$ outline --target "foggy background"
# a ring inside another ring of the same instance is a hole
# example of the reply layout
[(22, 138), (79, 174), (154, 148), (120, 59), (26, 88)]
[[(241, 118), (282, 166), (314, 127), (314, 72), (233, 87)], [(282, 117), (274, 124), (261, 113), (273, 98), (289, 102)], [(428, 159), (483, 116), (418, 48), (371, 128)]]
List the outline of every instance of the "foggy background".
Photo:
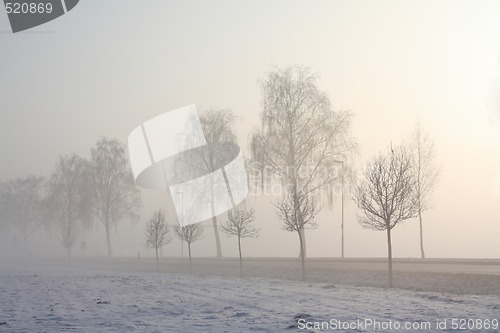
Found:
[[(244, 155), (249, 158), (247, 135), (259, 125), (260, 99), (258, 80), (275, 65), (282, 67), (296, 64), (309, 67), (321, 77), (320, 88), (328, 93), (334, 109), (353, 111), (353, 134), (360, 147), (356, 165), (359, 169), (375, 154), (409, 137), (419, 119), (434, 141), (441, 178), (433, 195), (433, 209), (424, 214), (424, 236), (427, 257), (500, 258), (500, 117), (495, 100), (500, 69), (500, 1), (488, 1), (210, 1), (170, 2), (160, 0), (136, 1), (87, 0), (59, 19), (22, 33), (12, 34), (4, 9), (0, 9), (0, 180), (4, 181), (29, 174), (49, 176), (59, 155), (76, 153), (88, 159), (92, 147), (101, 134), (125, 142), (130, 131), (146, 120), (167, 111), (194, 103), (200, 112), (213, 107), (231, 109), (237, 117), (235, 127)], [(261, 228), (260, 238), (243, 240), (243, 256), (298, 256), (297, 234), (282, 231), (270, 198), (248, 196), (247, 207), (256, 207), (256, 225)], [(145, 248), (144, 226), (152, 211), (168, 204), (166, 192), (143, 190), (143, 215), (140, 223), (121, 222), (111, 237), (115, 256), (153, 255), (154, 250)], [(386, 253), (385, 233), (362, 229), (356, 220), (355, 204), (351, 200), (346, 204), (345, 227), (345, 253), (347, 257), (384, 257)], [(340, 256), (340, 201), (339, 197), (333, 210), (322, 209), (318, 229), (306, 232), (308, 257)], [(419, 257), (417, 218), (393, 229), (394, 257)], [(40, 230), (31, 240), (34, 255), (65, 255), (54, 229), (51, 236)], [(93, 230), (84, 236), (87, 242), (86, 256), (106, 255), (104, 227), (96, 222)], [(193, 256), (215, 256), (212, 225), (207, 222), (204, 239), (193, 244)], [(221, 234), (223, 256), (237, 256), (236, 240)], [(0, 256), (12, 253), (11, 235), (0, 235)], [(164, 255), (180, 255), (180, 242), (175, 240), (164, 248)], [(25, 248), (19, 240), (17, 250), (21, 256)], [(81, 254), (78, 240), (73, 255)]]

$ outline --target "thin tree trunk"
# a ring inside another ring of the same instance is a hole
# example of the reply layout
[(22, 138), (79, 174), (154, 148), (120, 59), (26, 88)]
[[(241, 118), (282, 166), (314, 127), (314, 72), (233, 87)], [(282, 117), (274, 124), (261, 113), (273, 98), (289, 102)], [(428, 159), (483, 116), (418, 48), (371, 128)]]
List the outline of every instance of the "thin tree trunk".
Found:
[(66, 239), (68, 247), (67, 250), (68, 260), (71, 261), (71, 246), (69, 245), (69, 241), (71, 238), (71, 222), (68, 216), (67, 223), (67, 228)]
[(300, 225), (299, 232), (301, 239), (302, 242), (300, 248), (299, 256), (303, 259), (307, 256), (306, 251), (305, 236), (305, 232), (302, 213), (302, 207), (300, 207), (300, 205), (298, 197), (298, 190), (297, 181), (295, 177), (295, 167), (293, 167), (292, 170), (293, 188), (294, 206), (294, 210), (299, 213), (298, 216), (299, 221)]
[(218, 229), (217, 220), (216, 216), (213, 216), (212, 219), (214, 232), (216, 244), (216, 257), (222, 257), (221, 246), (219, 234)]
[(240, 276), (243, 276), (242, 259), (241, 243), (241, 239), (242, 238), (238, 237), (238, 242), (239, 254), (240, 270)]
[[(304, 244), (300, 247), (299, 256), (300, 257), (306, 258), (307, 257), (306, 244), (305, 233), (305, 229), (302, 227), (299, 232), (302, 240), (302, 244)], [(303, 253), (303, 257), (302, 255)]]
[[(215, 211), (214, 194), (213, 187), (210, 194), (210, 201), (212, 216), (212, 218), (214, 233), (216, 245), (216, 257), (218, 258), (222, 257), (221, 245), (220, 240), (218, 229), (216, 213)], [(210, 177), (211, 181), (212, 186), (214, 183), (213, 175), (212, 173)], [(214, 169), (213, 162), (214, 161), (210, 161), (211, 165), (211, 170), (213, 170)]]
[(188, 242), (188, 246), (189, 260), (189, 266), (190, 272), (192, 275), (192, 265), (191, 250), (191, 244), (192, 243)]
[(424, 259), (425, 257), (424, 247), (423, 240), (423, 226), (421, 212), (419, 212), (419, 216), (420, 230), (420, 240), (421, 258)]
[(391, 233), (391, 229), (389, 228), (387, 228), (387, 234), (388, 254), (388, 266), (389, 284), (389, 288), (392, 288), (393, 286), (393, 277), (392, 258), (392, 252)]
[(110, 238), (110, 224), (108, 223), (105, 224), (106, 237), (107, 245), (108, 257), (111, 257), (112, 255), (112, 250)]
[(294, 188), (294, 209), (299, 212), (299, 217), (298, 215), (300, 226), (299, 231), (299, 235), (301, 239), (301, 244), (299, 254), (299, 258), (305, 259), (307, 257), (306, 248), (305, 231), (301, 209), (298, 198), (297, 194), (296, 185)]
[(300, 259), (301, 257), (302, 273), (302, 281), (305, 281), (305, 259), (303, 253), (304, 253), (303, 248), (304, 244), (302, 236), (300, 232), (298, 232), (299, 237), (299, 241), (301, 250), (300, 252), (301, 254)]
[(158, 252), (158, 248), (156, 248), (156, 258), (157, 272), (159, 272), (159, 261)]

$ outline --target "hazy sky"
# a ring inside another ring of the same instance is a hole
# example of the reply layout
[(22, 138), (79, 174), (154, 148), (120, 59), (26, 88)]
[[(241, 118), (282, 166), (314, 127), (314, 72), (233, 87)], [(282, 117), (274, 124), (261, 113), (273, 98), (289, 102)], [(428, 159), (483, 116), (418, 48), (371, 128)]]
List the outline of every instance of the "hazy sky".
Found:
[[(434, 198), (433, 209), (424, 215), (427, 256), (432, 257), (500, 257), (500, 115), (495, 114), (494, 91), (500, 72), (500, 1), (331, 1), (163, 1), (85, 0), (63, 17), (24, 33), (11, 34), (4, 8), (0, 10), (0, 180), (34, 174), (49, 175), (59, 155), (75, 152), (88, 158), (90, 148), (102, 134), (125, 141), (131, 129), (162, 112), (195, 103), (201, 110), (212, 107), (231, 108), (236, 115), (239, 144), (246, 150), (248, 133), (259, 123), (260, 97), (257, 82), (273, 66), (306, 65), (321, 76), (320, 86), (328, 93), (335, 108), (354, 112), (353, 133), (360, 146), (358, 168), (375, 154), (408, 137), (418, 118), (434, 139), (441, 176)], [(266, 199), (251, 197), (248, 205), (260, 203), (257, 216), (262, 238), (243, 242), (246, 255), (295, 256), (298, 248), (297, 235), (280, 230), (273, 208)], [(386, 256), (385, 233), (362, 229), (356, 222), (356, 209), (351, 201), (346, 214), (346, 256)], [(308, 248), (310, 256), (340, 256), (340, 212), (337, 204), (334, 212), (326, 209), (321, 215), (320, 228), (308, 233)], [(112, 237), (116, 254), (134, 255), (138, 251), (144, 252), (143, 222), (134, 226), (124, 222)], [(395, 257), (419, 257), (417, 220), (412, 220), (396, 228), (393, 239)], [(97, 226), (88, 239), (91, 254), (104, 254), (105, 242), (102, 226)], [(206, 238), (194, 247), (195, 253), (215, 254), (211, 229), (206, 228)], [(146, 218), (164, 197), (158, 193), (149, 192), (144, 195)], [(235, 240), (222, 236), (224, 254), (236, 255)], [(44, 246), (41, 252), (61, 253), (62, 246), (56, 242), (51, 246)], [(176, 255), (179, 247), (175, 241), (165, 250)]]

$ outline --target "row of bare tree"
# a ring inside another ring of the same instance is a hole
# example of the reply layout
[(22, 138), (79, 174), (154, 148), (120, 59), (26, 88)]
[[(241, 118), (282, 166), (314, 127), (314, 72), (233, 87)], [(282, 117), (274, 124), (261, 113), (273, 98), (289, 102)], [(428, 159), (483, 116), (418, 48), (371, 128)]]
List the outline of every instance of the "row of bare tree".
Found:
[(112, 256), (111, 236), (111, 228), (121, 221), (126, 219), (135, 220), (139, 218), (138, 211), (141, 204), (139, 192), (135, 185), (123, 144), (117, 140), (101, 137), (91, 151), (91, 156), (89, 160), (74, 154), (61, 156), (55, 164), (55, 170), (48, 178), (29, 176), (0, 183), (0, 224), (2, 229), (15, 229), (22, 237), (25, 244), (29, 251), (29, 237), (37, 231), (44, 228), (49, 229), (56, 228), (59, 232), (60, 241), (70, 258), (78, 236), (97, 221), (103, 224), (106, 232), (108, 255)]
[[(191, 244), (202, 238), (203, 234), (203, 227), (201, 223), (186, 225), (185, 227), (175, 222), (173, 228), (165, 221), (165, 216), (161, 210), (154, 212), (146, 225), (145, 233), (146, 239), (146, 246), (155, 249), (157, 270), (159, 271), (159, 250), (164, 246), (170, 243), (173, 238), (171, 235), (172, 230), (177, 238), (182, 242), (186, 242), (188, 246), (188, 251), (190, 272), (192, 272), (192, 257)], [(241, 240), (244, 238), (256, 238), (259, 234), (259, 230), (253, 225), (255, 213), (253, 209), (248, 210), (237, 208), (228, 212), (228, 219), (220, 228), (227, 236), (236, 236), (238, 243), (239, 260), (240, 266), (240, 275), (243, 275), (243, 266)]]
[[(263, 110), (261, 114), (261, 127), (250, 136), (251, 160), (250, 184), (261, 188), (273, 183), (280, 183), (282, 189), (274, 203), (278, 217), (284, 230), (298, 233), (302, 269), (302, 277), (305, 278), (306, 243), (303, 230), (317, 227), (316, 216), (325, 204), (331, 204), (339, 182), (355, 182), (351, 168), (352, 155), (356, 153), (356, 144), (350, 133), (352, 113), (342, 111), (333, 111), (327, 94), (319, 89), (317, 83), (318, 77), (307, 68), (293, 67), (282, 69), (277, 68), (264, 76), (260, 82)], [(438, 174), (433, 165), (433, 151), (432, 142), (419, 126), (409, 147), (392, 149), (389, 156), (382, 155), (377, 157), (368, 166), (363, 175), (365, 179), (356, 187), (355, 200), (364, 215), (359, 216), (359, 222), (363, 227), (387, 231), (390, 281), (392, 281), (392, 252), (390, 232), (395, 225), (410, 218), (418, 216), (420, 220), (420, 234), (421, 256), (424, 257), (422, 222), (422, 213), (428, 209), (428, 200)], [(202, 116), (202, 122), (209, 144), (213, 146), (222, 139), (232, 141), (236, 137), (232, 131), (232, 113), (227, 110), (212, 110)], [(206, 165), (218, 165), (222, 154), (212, 153), (204, 161)], [(218, 256), (222, 254), (218, 235), (217, 217), (213, 221)], [(231, 222), (233, 213), (228, 215)], [(338, 170), (339, 163), (343, 168)]]
[[(273, 184), (281, 185), (281, 191), (275, 194), (274, 207), (284, 230), (297, 233), (302, 265), (302, 277), (305, 278), (306, 241), (305, 230), (317, 227), (317, 215), (325, 205), (332, 205), (334, 197), (338, 195), (338, 184), (356, 184), (352, 163), (358, 147), (351, 133), (352, 113), (333, 109), (328, 95), (318, 87), (318, 76), (305, 67), (275, 68), (260, 80), (262, 103), (261, 126), (253, 131), (249, 139), (251, 157), (248, 161), (250, 186), (261, 189)], [(123, 219), (136, 219), (140, 198), (131, 173), (123, 145), (117, 141), (101, 138), (91, 150), (91, 158), (87, 160), (75, 155), (61, 157), (52, 176), (47, 180), (32, 176), (2, 183), (0, 187), (0, 228), (14, 227), (19, 230), (27, 244), (28, 237), (43, 226), (56, 224), (60, 231), (62, 244), (70, 256), (78, 231), (96, 220), (105, 225), (108, 255), (112, 255), (110, 228)], [(392, 259), (391, 230), (400, 223), (414, 217), (419, 217), (421, 254), (424, 258), (422, 213), (429, 208), (429, 196), (434, 187), (438, 173), (435, 167), (432, 142), (419, 126), (411, 143), (393, 148), (387, 153), (376, 156), (365, 168), (353, 198), (362, 213), (357, 219), (363, 227), (387, 231), (390, 286), (392, 283)], [(199, 115), (209, 149), (194, 163), (207, 173), (215, 171), (225, 158), (221, 142), (237, 143), (233, 127), (234, 115), (230, 110), (214, 109)], [(147, 225), (147, 244), (157, 249), (169, 240), (167, 227), (161, 227), (162, 216), (157, 211)], [(175, 231), (179, 238), (189, 244), (202, 234), (185, 226)], [(217, 215), (212, 220), (217, 256), (222, 256)], [(244, 233), (234, 225), (225, 225), (221, 230), (229, 234), (238, 236), (238, 244)], [(242, 211), (236, 210), (228, 213), (229, 221), (244, 219)], [(162, 239), (150, 238), (155, 230), (165, 234)], [(245, 218), (253, 221), (253, 213)]]
[[(303, 230), (317, 227), (316, 216), (325, 204), (331, 204), (339, 182), (355, 182), (351, 168), (351, 162), (357, 146), (350, 133), (352, 113), (342, 111), (333, 111), (327, 94), (319, 89), (317, 83), (318, 77), (307, 68), (293, 67), (282, 69), (277, 68), (263, 77), (260, 82), (263, 110), (261, 114), (261, 127), (250, 136), (251, 160), (250, 185), (264, 187), (274, 182), (283, 186), (274, 203), (278, 217), (284, 230), (298, 233), (302, 269), (302, 277), (305, 278), (306, 243)], [(437, 171), (433, 164), (434, 156), (432, 142), (419, 125), (411, 143), (391, 150), (390, 154), (377, 156), (369, 163), (355, 192), (355, 201), (363, 213), (359, 218), (359, 222), (363, 227), (387, 231), (390, 280), (392, 286), (392, 260), (391, 231), (398, 223), (418, 216), (420, 223), (420, 239), (421, 255), (424, 259), (422, 213), (429, 208), (429, 195), (432, 191), (437, 177)], [(209, 144), (213, 145), (222, 137), (231, 142), (235, 137), (231, 128), (233, 116), (230, 111), (212, 110), (202, 116), (202, 122)], [(217, 166), (221, 153), (210, 155), (205, 164)], [(213, 221), (217, 247), (217, 255), (221, 256), (216, 217)], [(234, 214), (229, 212), (229, 222)], [(339, 163), (343, 168), (338, 170)]]
[[(315, 217), (324, 203), (332, 204), (336, 186), (341, 178), (348, 179), (349, 171), (349, 163), (356, 148), (356, 144), (350, 133), (350, 129), (352, 114), (344, 111), (333, 111), (328, 95), (319, 89), (317, 83), (318, 77), (307, 68), (301, 67), (291, 67), (283, 69), (277, 68), (266, 74), (260, 82), (263, 110), (261, 117), (261, 127), (255, 130), (250, 138), (251, 158), (249, 162), (250, 170), (250, 185), (263, 188), (271, 183), (282, 184), (282, 189), (274, 202), (279, 217), (285, 230), (297, 233), (300, 245), (300, 256), (302, 260), (302, 273), (305, 277), (305, 265), (306, 249), (304, 229), (316, 227)], [(230, 110), (210, 110), (200, 116), (208, 147), (208, 153), (197, 159), (195, 163), (186, 163), (186, 168), (194, 167), (201, 168), (207, 173), (214, 172), (226, 157), (223, 151), (218, 150), (221, 142), (235, 142), (235, 136), (232, 126), (234, 117)], [(212, 221), (215, 236), (217, 257), (222, 255), (219, 237), (217, 216)], [(345, 165), (341, 172), (337, 169), (340, 161)], [(229, 212), (230, 219), (240, 211)]]

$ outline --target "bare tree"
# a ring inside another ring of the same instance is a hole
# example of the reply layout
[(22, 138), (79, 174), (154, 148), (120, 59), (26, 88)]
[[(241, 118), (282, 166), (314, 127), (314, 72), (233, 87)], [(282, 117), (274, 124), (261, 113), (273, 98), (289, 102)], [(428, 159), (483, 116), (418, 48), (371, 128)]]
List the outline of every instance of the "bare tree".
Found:
[(22, 178), (18, 178), (4, 183), (0, 193), (2, 197), (1, 200), (3, 207), (3, 218), (9, 225), (18, 230), (23, 238), (27, 250), (31, 253), (29, 245), (28, 238), (47, 224), (46, 214), (42, 203), (44, 198), (44, 185), (45, 181), (43, 177), (30, 176)]
[(185, 241), (188, 245), (189, 263), (190, 273), (192, 273), (192, 263), (191, 244), (201, 238), (203, 234), (203, 228), (200, 222), (199, 223), (191, 224), (186, 226), (176, 225), (174, 228), (175, 235), (182, 241)]
[(391, 230), (400, 223), (406, 220), (417, 216), (418, 212), (418, 207), (415, 197), (415, 189), (416, 181), (413, 174), (413, 166), (411, 156), (404, 147), (391, 148), (386, 155), (380, 155), (374, 158), (367, 166), (363, 173), (364, 178), (360, 184), (356, 187), (355, 194), (355, 201), (359, 208), (363, 211), (363, 215), (358, 216), (358, 222), (365, 228), (382, 231), (386, 231), (387, 237), (388, 255), (389, 287), (393, 287), (392, 255)]
[(305, 245), (303, 231), (305, 229), (313, 229), (317, 227), (317, 224), (314, 218), (318, 211), (318, 210), (314, 201), (308, 193), (303, 192), (294, 194), (290, 194), (285, 197), (275, 205), (278, 210), (278, 216), (282, 224), (284, 230), (292, 232), (297, 232), (299, 239), (302, 270), (302, 280), (305, 280), (306, 267), (305, 266), (305, 257), (303, 249)]
[(137, 221), (139, 217), (138, 213), (141, 203), (139, 190), (136, 188), (133, 176), (126, 156), (124, 147), (122, 143), (115, 139), (108, 139), (103, 137), (98, 140), (95, 147), (91, 149), (90, 174), (89, 173), (90, 192), (92, 199), (91, 207), (94, 218), (103, 224), (105, 228), (108, 256), (112, 256), (112, 249), (110, 235), (111, 227), (116, 225), (119, 221), (126, 219), (133, 221)]
[(60, 229), (61, 235), (61, 242), (66, 251), (69, 259), (71, 256), (73, 247), (82, 224), (90, 219), (90, 198), (86, 187), (87, 173), (87, 168), (88, 162), (84, 159), (74, 154), (60, 157), (56, 165), (56, 169), (48, 181), (48, 194), (44, 204), (48, 207), (49, 216), (56, 221)]
[(240, 265), (240, 275), (243, 275), (242, 264), (241, 238), (257, 238), (259, 234), (259, 229), (255, 228), (253, 224), (255, 217), (255, 209), (246, 210), (237, 208), (228, 212), (228, 219), (225, 224), (221, 226), (222, 231), (229, 236), (237, 236), (238, 240), (239, 259)]
[(285, 185), (287, 193), (283, 193), (284, 199), (277, 204), (281, 206), (285, 202), (294, 206), (290, 208), (295, 212), (301, 236), (301, 257), (306, 258), (306, 245), (304, 228), (307, 224), (303, 215), (311, 207), (300, 207), (296, 205), (309, 203), (309, 195), (331, 192), (332, 184), (340, 178), (335, 169), (335, 160), (345, 160), (355, 148), (355, 144), (350, 135), (351, 114), (347, 112), (333, 112), (327, 93), (320, 90), (317, 85), (318, 78), (308, 68), (298, 67), (290, 67), (269, 72), (260, 83), (262, 97), (263, 111), (261, 115), (262, 128), (251, 137), (252, 160), (260, 170), (268, 170)]
[[(234, 115), (230, 110), (224, 109), (212, 109), (202, 113), (200, 116), (200, 120), (204, 133), (208, 148), (202, 156), (202, 165), (207, 172), (214, 172), (226, 159), (227, 149), (224, 149), (222, 144), (226, 142), (236, 143), (236, 136), (233, 130)], [(212, 222), (215, 237), (216, 247), (216, 257), (222, 257), (222, 253), (220, 239), (218, 231), (218, 225), (217, 216), (213, 213)], [(215, 210), (214, 203), (214, 199), (210, 198), (211, 207), (213, 212)], [(214, 196), (213, 190), (211, 195)]]
[(172, 241), (172, 238), (170, 234), (170, 227), (165, 222), (165, 216), (161, 210), (159, 211), (155, 211), (150, 219), (147, 224), (145, 233), (146, 237), (146, 245), (151, 248), (155, 248), (157, 269), (159, 272), (159, 257), (158, 253), (159, 249)]
[(438, 179), (439, 171), (435, 164), (434, 144), (430, 137), (422, 128), (419, 121), (412, 136), (410, 146), (414, 161), (414, 169), (416, 181), (416, 188), (415, 195), (418, 207), (418, 214), (420, 230), (420, 242), (421, 258), (425, 258), (423, 235), (423, 229), (422, 214), (430, 208), (430, 197), (436, 185)]
[[(236, 145), (236, 136), (232, 128), (234, 118), (233, 114), (230, 110), (222, 109), (211, 109), (200, 114), (200, 121), (206, 141), (206, 145), (182, 153), (174, 160), (168, 161), (166, 167), (173, 183), (182, 183), (190, 179), (195, 179), (199, 177), (209, 175), (205, 178), (206, 184), (205, 190), (200, 191), (197, 187), (192, 189), (197, 200), (202, 204), (210, 204), (212, 224), (214, 232), (217, 257), (222, 257), (221, 245), (218, 227), (218, 222), (216, 210), (216, 202), (220, 195), (225, 194), (227, 184), (221, 183), (221, 180), (215, 176), (215, 172), (221, 172), (224, 178), (223, 182), (227, 182), (227, 176), (224, 168), (235, 156), (239, 148)], [(187, 131), (191, 130), (187, 127)], [(184, 211), (182, 215), (186, 215)]]

